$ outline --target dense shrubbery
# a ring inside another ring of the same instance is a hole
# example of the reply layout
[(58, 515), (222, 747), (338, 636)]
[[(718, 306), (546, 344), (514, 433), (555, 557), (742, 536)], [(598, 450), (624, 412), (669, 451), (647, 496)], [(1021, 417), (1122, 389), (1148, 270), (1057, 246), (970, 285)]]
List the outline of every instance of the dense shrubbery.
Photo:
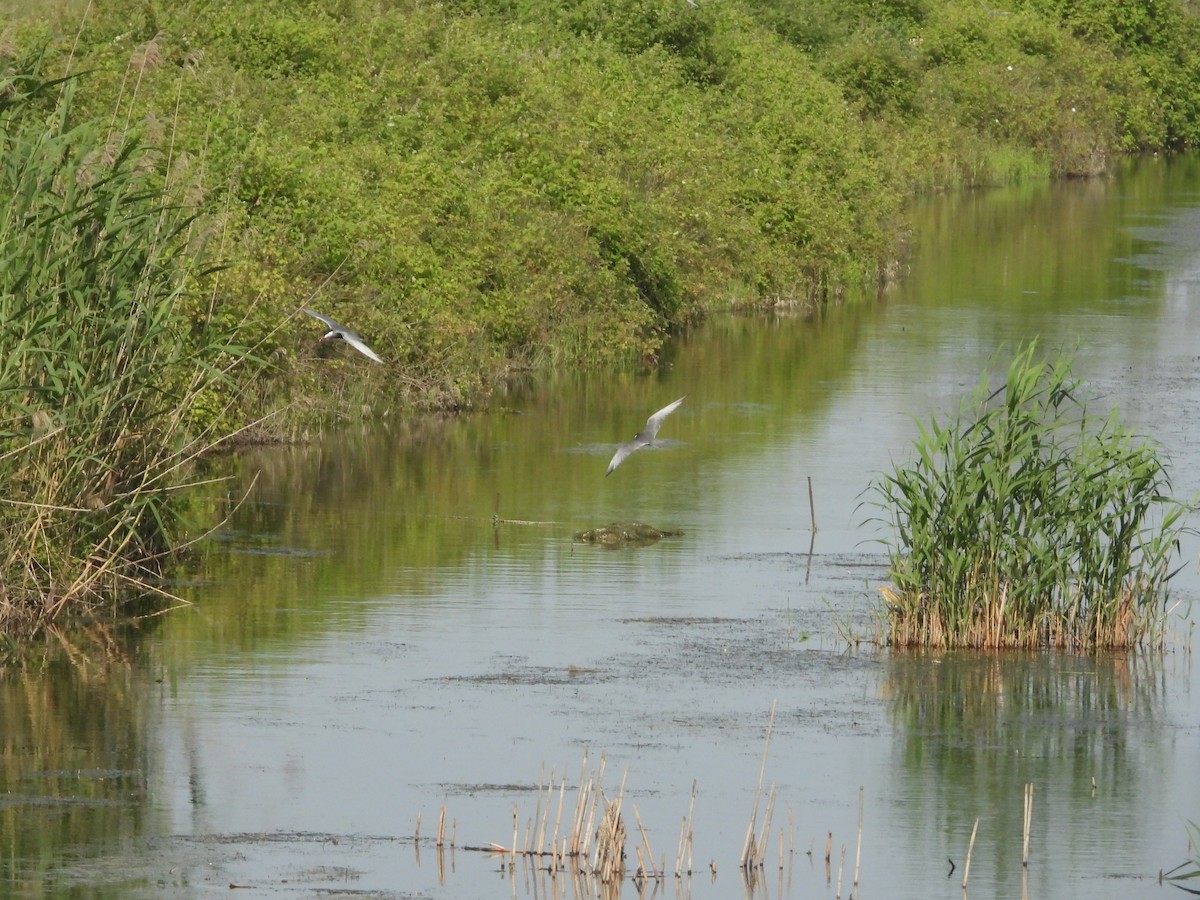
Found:
[(1200, 135), (1200, 30), (1181, 3), (930, 0), (697, 0), (450, 0), (445, 4), (359, 0), (203, 0), (185, 5), (114, 0), (91, 9), (76, 40), (76, 22), (26, 21), (6, 31), (0, 54), (48, 41), (57, 66), (89, 70), (79, 93), (89, 112), (164, 140), (159, 122), (172, 121), (175, 146), (204, 162), (207, 216), (226, 233), (230, 268), (222, 283), (220, 311), (247, 324), (286, 366), (272, 390), (284, 393), (313, 376), (305, 329), (276, 327), (320, 284), (323, 291), (311, 302), (358, 326), (391, 362), (390, 374), (428, 403), (469, 403), (513, 365), (591, 363), (655, 355), (667, 330), (728, 304), (817, 302), (881, 278), (903, 254), (903, 201), (912, 191), (1104, 170), (1117, 152), (1194, 145)]

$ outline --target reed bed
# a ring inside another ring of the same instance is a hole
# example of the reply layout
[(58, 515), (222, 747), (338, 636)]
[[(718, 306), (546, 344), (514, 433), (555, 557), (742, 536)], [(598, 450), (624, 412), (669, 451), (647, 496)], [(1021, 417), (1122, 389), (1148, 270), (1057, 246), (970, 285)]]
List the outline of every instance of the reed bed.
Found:
[(897, 537), (889, 545), (891, 584), (882, 590), (889, 640), (894, 646), (1089, 649), (1163, 645), (1173, 564), (1189, 506), (1171, 499), (1169, 473), (1150, 442), (1122, 427), (1115, 412), (1099, 417), (1090, 411), (1066, 357), (1039, 363), (1034, 342), (1017, 352), (999, 389), (990, 389), (986, 373), (971, 403), (964, 403), (951, 424), (921, 426), (912, 464), (898, 465), (874, 484), (875, 503)]
[(134, 135), (113, 132), (107, 123), (73, 121), (73, 80), (40, 78), (40, 59), (18, 60), (0, 80), (0, 338), (0, 476), (6, 488), (0, 502), (0, 630), (31, 630), (66, 612), (90, 609), (131, 591), (154, 594), (163, 563), (180, 544), (185, 503), (181, 489), (197, 479), (196, 460), (215, 444), (223, 400), (237, 390), (233, 372), (249, 355), (231, 339), (232, 328), (216, 328), (215, 297), (198, 294), (208, 278), (194, 217), (177, 199), (194, 191), (196, 179), (185, 156), (145, 148)]

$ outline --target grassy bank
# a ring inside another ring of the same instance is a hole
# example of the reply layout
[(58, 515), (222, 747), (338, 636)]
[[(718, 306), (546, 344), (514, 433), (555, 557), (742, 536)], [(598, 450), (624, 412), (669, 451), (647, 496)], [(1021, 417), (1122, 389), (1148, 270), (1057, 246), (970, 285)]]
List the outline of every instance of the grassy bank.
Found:
[[(5, 30), (6, 48), (49, 46), (54, 65), (88, 70), (79, 99), (118, 132), (141, 124), (155, 143), (170, 120), (174, 145), (203, 165), (203, 213), (231, 237), (218, 314), (247, 322), (279, 366), (256, 393), (281, 398), (342, 397), (347, 414), (382, 414), (391, 403), (454, 406), (476, 402), (513, 367), (590, 365), (655, 356), (669, 330), (728, 305), (816, 304), (891, 276), (904, 254), (904, 199), (917, 191), (1103, 171), (1119, 153), (1192, 146), (1200, 133), (1200, 29), (1186, 4), (1025, 0), (994, 9), (973, 0), (722, 0), (693, 6), (681, 0), (453, 0), (435, 5), (414, 0), (201, 0), (186, 4), (115, 0), (97, 5), (57, 1)], [(361, 361), (314, 357), (312, 322), (280, 324), (321, 284), (311, 304), (355, 325), (390, 364), (360, 387)]]

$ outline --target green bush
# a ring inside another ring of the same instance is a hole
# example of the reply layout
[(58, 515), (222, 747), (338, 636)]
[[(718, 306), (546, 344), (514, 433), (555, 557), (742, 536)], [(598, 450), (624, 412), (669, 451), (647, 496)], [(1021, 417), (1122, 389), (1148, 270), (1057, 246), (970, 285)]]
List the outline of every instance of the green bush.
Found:
[[(392, 365), (372, 376), (393, 381), (388, 396), (433, 405), (478, 401), (512, 369), (559, 362), (588, 365), (655, 355), (672, 329), (731, 304), (822, 303), (895, 272), (905, 245), (904, 199), (917, 191), (1106, 171), (1118, 153), (1191, 144), (1200, 132), (1200, 75), (1194, 19), (1174, 0), (1135, 14), (1112, 0), (1079, 5), (1052, 0), (988, 5), (962, 0), (781, 0), (671, 0), (531, 0), (376, 3), (372, 0), (200, 0), (187, 4), (111, 0), (91, 7), (83, 29), (43, 13), (7, 28), (0, 49), (50, 44), (49, 66), (89, 70), (77, 94), (77, 114), (167, 138), (206, 172), (201, 228), (220, 233), (232, 256), (216, 299), (221, 314), (247, 323), (281, 367), (276, 390), (284, 397), (309, 377), (306, 330), (285, 323), (306, 299), (364, 327)], [(329, 366), (330, 397), (364, 389), (353, 367)]]

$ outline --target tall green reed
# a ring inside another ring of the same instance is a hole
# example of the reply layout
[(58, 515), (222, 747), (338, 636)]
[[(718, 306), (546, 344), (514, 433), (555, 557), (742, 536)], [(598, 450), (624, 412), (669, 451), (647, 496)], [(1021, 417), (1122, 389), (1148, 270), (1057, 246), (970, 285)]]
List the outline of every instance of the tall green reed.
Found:
[(1115, 411), (1100, 417), (1090, 412), (1066, 357), (1037, 363), (1035, 341), (1016, 353), (1004, 384), (993, 391), (986, 372), (973, 398), (948, 425), (919, 426), (915, 458), (874, 483), (875, 504), (894, 529), (895, 539), (888, 543), (891, 585), (883, 590), (890, 641), (899, 646), (1054, 647), (1082, 649), (1161, 644), (1165, 636), (1169, 582), (1188, 507), (1170, 498), (1169, 474), (1150, 442), (1136, 437), (1121, 425)]
[(167, 162), (129, 136), (107, 134), (99, 122), (72, 123), (72, 81), (45, 81), (34, 58), (0, 79), (0, 348), (0, 480), (5, 485), (0, 501), (0, 630), (36, 625), (67, 610), (84, 608), (129, 588), (148, 589), (180, 537), (177, 496), (197, 456), (216, 441), (211, 428), (201, 427), (194, 412), (237, 390), (231, 373), (248, 354), (207, 323), (214, 319), (195, 293), (206, 277), (188, 211), (172, 201)]

